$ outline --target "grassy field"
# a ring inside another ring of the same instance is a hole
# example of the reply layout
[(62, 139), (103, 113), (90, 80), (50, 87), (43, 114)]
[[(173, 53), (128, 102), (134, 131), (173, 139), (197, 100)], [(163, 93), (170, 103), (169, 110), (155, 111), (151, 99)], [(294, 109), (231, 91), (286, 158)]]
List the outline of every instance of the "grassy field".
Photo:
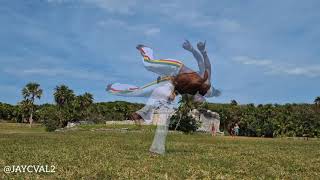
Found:
[[(84, 179), (156, 179), (236, 179), (240, 178), (251, 179), (273, 179), (277, 178), (284, 179), (315, 179), (320, 178), (320, 140), (270, 139), (235, 137), (214, 137), (204, 134), (187, 135), (178, 133), (169, 133), (167, 140), (167, 154), (163, 156), (151, 156), (148, 150), (153, 138), (154, 127), (144, 127), (140, 130), (135, 126), (107, 126), (103, 125), (83, 126), (77, 129), (64, 132), (47, 133), (39, 124), (30, 129), (28, 125), (0, 123), (0, 179), (53, 179), (57, 178), (64, 179), (78, 179), (84, 177)], [(4, 173), (3, 168), (9, 165), (52, 165), (56, 167), (54, 173)], [(128, 127), (128, 130), (123, 130), (124, 127)]]

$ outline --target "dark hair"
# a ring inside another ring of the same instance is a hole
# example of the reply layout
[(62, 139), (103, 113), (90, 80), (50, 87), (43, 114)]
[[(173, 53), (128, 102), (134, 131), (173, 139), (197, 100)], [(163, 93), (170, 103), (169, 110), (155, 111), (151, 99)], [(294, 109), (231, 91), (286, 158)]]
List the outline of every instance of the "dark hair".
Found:
[(187, 73), (183, 73), (179, 74), (172, 79), (173, 83), (175, 87), (175, 91), (176, 91), (180, 94), (189, 94), (194, 95), (198, 92), (202, 95), (204, 96), (210, 88), (211, 86), (210, 84), (206, 84), (205, 81), (207, 80), (208, 76), (208, 75), (207, 71), (206, 71), (203, 78), (197, 73), (195, 72)]

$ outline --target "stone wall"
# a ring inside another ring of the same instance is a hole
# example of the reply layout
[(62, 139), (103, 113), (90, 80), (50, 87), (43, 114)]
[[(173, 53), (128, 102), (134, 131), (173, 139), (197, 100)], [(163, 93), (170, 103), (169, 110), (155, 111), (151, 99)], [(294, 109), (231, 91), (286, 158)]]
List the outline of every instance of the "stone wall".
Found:
[(201, 111), (201, 112), (196, 109), (195, 109), (189, 113), (197, 120), (201, 122), (201, 126), (199, 127), (197, 131), (201, 131), (209, 133), (215, 133), (213, 134), (220, 133), (221, 133), (219, 127), (220, 129), (220, 117), (218, 113), (210, 111), (210, 110), (205, 111)]

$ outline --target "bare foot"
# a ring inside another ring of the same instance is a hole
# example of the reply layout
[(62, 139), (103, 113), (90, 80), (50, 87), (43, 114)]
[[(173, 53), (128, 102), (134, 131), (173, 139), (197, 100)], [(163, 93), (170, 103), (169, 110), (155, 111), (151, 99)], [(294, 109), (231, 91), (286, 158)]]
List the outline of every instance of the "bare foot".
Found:
[(155, 152), (149, 151), (150, 155), (153, 157), (159, 157), (161, 154)]
[(194, 50), (193, 49), (192, 45), (191, 44), (188, 40), (185, 40), (185, 41), (182, 46), (185, 50), (190, 51)]
[(205, 51), (206, 41), (204, 42), (199, 42), (197, 43), (197, 47), (200, 52), (204, 52)]

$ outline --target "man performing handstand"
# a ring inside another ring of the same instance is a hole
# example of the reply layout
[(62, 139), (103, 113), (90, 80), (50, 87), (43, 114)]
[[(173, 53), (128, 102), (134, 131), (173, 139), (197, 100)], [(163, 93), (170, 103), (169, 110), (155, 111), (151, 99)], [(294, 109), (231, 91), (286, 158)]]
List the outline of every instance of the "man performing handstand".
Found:
[(121, 84), (117, 83), (108, 85), (107, 90), (110, 93), (122, 96), (141, 97), (149, 97), (148, 101), (144, 107), (131, 115), (131, 119), (137, 122), (142, 119), (147, 123), (151, 123), (154, 112), (156, 110), (160, 111), (160, 121), (158, 124), (154, 140), (150, 149), (151, 152), (162, 154), (165, 152), (165, 138), (167, 134), (170, 117), (173, 113), (173, 108), (171, 103), (177, 94), (189, 94), (193, 96), (196, 101), (204, 101), (206, 97), (218, 96), (220, 92), (211, 86), (211, 65), (205, 49), (205, 43), (199, 42), (197, 45), (199, 52), (193, 48), (189, 41), (183, 42), (183, 48), (191, 52), (197, 61), (199, 69), (199, 72), (195, 72), (183, 64), (181, 61), (173, 59), (155, 59), (153, 55), (153, 50), (147, 46), (139, 45), (137, 47), (143, 58), (143, 63), (146, 69), (159, 75), (159, 78), (153, 82), (141, 87), (125, 84)]

